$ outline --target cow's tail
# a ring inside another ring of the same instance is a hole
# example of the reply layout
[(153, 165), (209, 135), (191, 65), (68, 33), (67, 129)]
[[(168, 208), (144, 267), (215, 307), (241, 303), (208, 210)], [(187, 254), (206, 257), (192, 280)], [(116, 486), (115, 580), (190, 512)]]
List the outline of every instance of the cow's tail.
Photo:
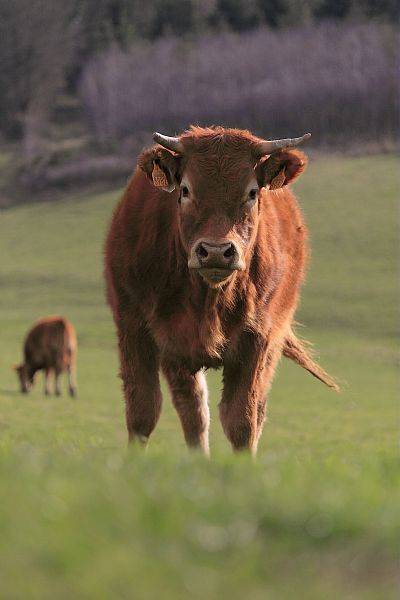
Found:
[(308, 343), (298, 339), (291, 330), (289, 334), (285, 339), (282, 351), (285, 357), (289, 358), (303, 368), (310, 372), (311, 374), (329, 387), (337, 392), (340, 392), (340, 388), (334, 379), (313, 360), (311, 356), (311, 349), (306, 347)]

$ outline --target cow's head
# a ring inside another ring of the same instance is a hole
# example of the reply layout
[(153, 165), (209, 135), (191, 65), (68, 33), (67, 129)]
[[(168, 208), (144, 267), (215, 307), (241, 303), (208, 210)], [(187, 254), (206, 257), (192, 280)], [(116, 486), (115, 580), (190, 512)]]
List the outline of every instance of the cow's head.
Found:
[(14, 365), (13, 367), (17, 374), (20, 384), (20, 389), (22, 393), (28, 393), (31, 389), (33, 385), (34, 379), (34, 375), (28, 365), (23, 363), (19, 365)]
[(188, 132), (174, 138), (155, 133), (153, 137), (159, 145), (144, 152), (139, 159), (139, 165), (146, 173), (154, 186), (168, 192), (173, 192), (178, 204), (178, 224), (181, 240), (187, 255), (189, 268), (198, 273), (212, 287), (223, 285), (236, 271), (246, 270), (257, 234), (260, 206), (260, 202), (265, 201), (265, 193), (261, 194), (261, 190), (276, 189), (287, 185), (305, 169), (307, 159), (300, 151), (290, 149), (311, 136), (307, 134), (300, 138), (268, 141), (257, 138), (246, 131), (232, 129), (192, 127)]

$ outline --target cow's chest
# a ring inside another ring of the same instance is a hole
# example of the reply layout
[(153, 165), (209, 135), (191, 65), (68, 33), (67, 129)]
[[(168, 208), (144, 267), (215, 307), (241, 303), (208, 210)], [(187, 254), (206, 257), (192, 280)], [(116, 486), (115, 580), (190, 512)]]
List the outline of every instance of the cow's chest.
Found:
[(236, 342), (237, 336), (236, 328), (229, 321), (222, 319), (218, 311), (197, 314), (190, 310), (178, 307), (168, 315), (155, 315), (152, 321), (152, 332), (160, 351), (166, 358), (184, 362), (189, 368), (196, 370), (202, 367), (218, 367), (222, 365), (224, 355), (229, 348)]

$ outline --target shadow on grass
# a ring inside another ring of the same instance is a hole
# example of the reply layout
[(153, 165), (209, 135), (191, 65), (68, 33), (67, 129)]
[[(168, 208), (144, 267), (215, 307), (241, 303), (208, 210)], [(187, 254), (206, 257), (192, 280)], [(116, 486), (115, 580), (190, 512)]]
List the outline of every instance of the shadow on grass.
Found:
[(17, 390), (12, 390), (0, 389), (0, 394), (14, 396), (19, 396), (21, 397), (26, 396), (23, 393)]

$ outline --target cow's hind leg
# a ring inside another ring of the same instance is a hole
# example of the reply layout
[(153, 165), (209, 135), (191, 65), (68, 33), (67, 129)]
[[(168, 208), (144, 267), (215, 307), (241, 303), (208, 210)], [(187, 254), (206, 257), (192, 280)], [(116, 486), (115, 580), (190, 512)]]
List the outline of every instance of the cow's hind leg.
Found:
[(50, 395), (50, 387), (49, 383), (50, 377), (50, 370), (49, 368), (45, 368), (44, 371), (44, 394), (47, 395), (45, 396)]
[(57, 368), (55, 370), (55, 395), (60, 397), (61, 393), (60, 379), (61, 373), (61, 369)]
[(172, 400), (181, 422), (186, 442), (189, 447), (201, 449), (207, 456), (209, 453), (209, 443), (208, 439), (209, 421), (210, 420), (209, 413), (207, 387), (205, 377), (202, 371), (193, 374), (185, 368), (165, 361), (162, 366), (171, 391)]
[(134, 320), (126, 320), (118, 326), (121, 372), (125, 399), (126, 419), (129, 441), (136, 441), (145, 446), (149, 437), (156, 426), (161, 410), (162, 399), (159, 381), (159, 366), (158, 351), (154, 342), (146, 328), (142, 325), (136, 325)]
[(267, 395), (272, 383), (277, 364), (281, 356), (282, 352), (280, 346), (275, 349), (267, 353), (263, 374), (263, 392), (259, 397), (257, 411), (257, 444), (262, 433), (266, 419), (266, 415)]
[(75, 365), (71, 364), (67, 367), (68, 379), (69, 393), (71, 397), (75, 397), (77, 393), (76, 374)]

